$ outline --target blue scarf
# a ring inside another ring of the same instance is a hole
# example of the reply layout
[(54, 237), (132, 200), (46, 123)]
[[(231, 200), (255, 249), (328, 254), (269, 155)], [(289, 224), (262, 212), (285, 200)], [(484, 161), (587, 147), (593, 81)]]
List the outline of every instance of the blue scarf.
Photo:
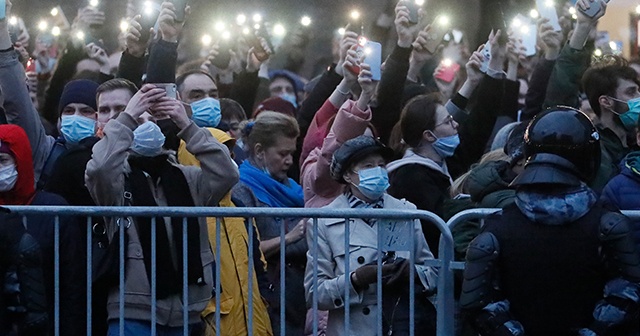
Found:
[(304, 207), (303, 192), (302, 187), (293, 180), (289, 178), (289, 186), (275, 180), (268, 174), (250, 164), (249, 160), (245, 160), (239, 167), (241, 181), (250, 187), (257, 199), (271, 207)]

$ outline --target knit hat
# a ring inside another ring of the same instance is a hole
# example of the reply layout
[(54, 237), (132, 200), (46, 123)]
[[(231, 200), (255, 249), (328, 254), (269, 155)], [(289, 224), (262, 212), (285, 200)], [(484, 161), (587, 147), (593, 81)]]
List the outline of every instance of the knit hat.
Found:
[(96, 93), (99, 85), (95, 82), (88, 80), (73, 80), (66, 84), (60, 99), (58, 108), (60, 114), (67, 105), (75, 103), (80, 104), (84, 104), (92, 108), (97, 111)]
[(279, 97), (273, 97), (265, 100), (260, 103), (256, 109), (253, 116), (255, 119), (261, 112), (268, 111), (278, 112), (296, 118), (296, 109), (293, 104)]

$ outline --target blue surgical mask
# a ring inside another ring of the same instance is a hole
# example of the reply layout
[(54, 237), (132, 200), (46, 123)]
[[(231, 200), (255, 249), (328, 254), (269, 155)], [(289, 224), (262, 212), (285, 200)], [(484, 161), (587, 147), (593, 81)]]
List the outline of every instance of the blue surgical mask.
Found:
[[(624, 127), (628, 131), (634, 131), (638, 123), (638, 119), (640, 115), (640, 97), (625, 101), (628, 107), (628, 111), (622, 114), (612, 111), (617, 114)], [(611, 97), (613, 100), (625, 103), (624, 101)]]
[(78, 143), (82, 140), (86, 138), (91, 137), (95, 135), (96, 127), (96, 120), (82, 116), (74, 115), (65, 115), (61, 117), (61, 132), (68, 143)]
[(439, 138), (432, 144), (432, 146), (439, 156), (443, 158), (448, 158), (454, 155), (455, 151), (460, 144), (460, 140), (458, 134), (447, 137)]
[(374, 167), (376, 168), (363, 169), (358, 172), (360, 182), (358, 186), (356, 186), (361, 193), (370, 200), (377, 200), (381, 198), (390, 185), (387, 170), (381, 167)]
[(191, 103), (191, 107), (193, 112), (192, 120), (200, 127), (217, 127), (221, 120), (221, 108), (219, 100), (209, 97), (204, 99)]
[(147, 121), (134, 130), (134, 139), (131, 148), (133, 151), (142, 156), (149, 157), (153, 157), (159, 155), (162, 151), (162, 147), (165, 141), (165, 137), (162, 132), (159, 126), (153, 122)]
[(284, 93), (280, 95), (280, 99), (281, 98), (289, 102), (296, 108), (298, 107), (297, 100), (297, 98), (295, 94), (288, 93)]

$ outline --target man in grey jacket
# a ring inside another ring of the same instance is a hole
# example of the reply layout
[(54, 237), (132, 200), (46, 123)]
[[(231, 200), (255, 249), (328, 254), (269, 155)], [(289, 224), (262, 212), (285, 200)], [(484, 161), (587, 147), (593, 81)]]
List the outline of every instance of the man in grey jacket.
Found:
[[(105, 125), (103, 138), (94, 146), (92, 158), (86, 166), (86, 184), (96, 203), (102, 206), (206, 206), (218, 203), (238, 180), (239, 175), (227, 148), (212, 137), (210, 133), (194, 124), (188, 117), (181, 102), (166, 96), (165, 91), (148, 83), (131, 99), (125, 111)], [(199, 315), (210, 299), (213, 282), (212, 267), (214, 259), (209, 244), (205, 218), (187, 218), (187, 241), (183, 241), (183, 219), (156, 217), (157, 284), (156, 288), (157, 300), (156, 311), (158, 330), (164, 330), (166, 335), (182, 335), (183, 305), (188, 305), (189, 324), (197, 323), (200, 319)], [(124, 298), (125, 335), (149, 334), (151, 329), (151, 272), (151, 218), (138, 217), (130, 219), (131, 225), (123, 226), (127, 241)], [(180, 129), (178, 136), (186, 142), (187, 149), (201, 162), (201, 167), (188, 167), (177, 164), (171, 152), (164, 149), (165, 137), (155, 123), (156, 119), (164, 120), (169, 119)], [(118, 335), (119, 300), (118, 288), (111, 288), (108, 301), (109, 335)], [(188, 302), (182, 302), (182, 276), (186, 266), (188, 281)], [(107, 223), (107, 230), (112, 240), (120, 238), (116, 234), (118, 227), (117, 220)], [(187, 265), (183, 265), (183, 247), (186, 243)]]

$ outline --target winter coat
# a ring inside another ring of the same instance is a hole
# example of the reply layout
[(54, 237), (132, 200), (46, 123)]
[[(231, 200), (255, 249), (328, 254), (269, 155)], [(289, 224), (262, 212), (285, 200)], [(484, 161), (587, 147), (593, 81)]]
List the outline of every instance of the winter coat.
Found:
[(363, 111), (359, 110), (355, 101), (347, 101), (343, 105), (337, 115), (334, 123), (329, 133), (326, 137), (321, 148), (315, 148), (308, 157), (302, 166), (301, 180), (303, 185), (305, 203), (305, 207), (312, 208), (317, 208), (327, 205), (331, 202), (343, 192), (344, 186), (333, 179), (330, 174), (330, 167), (333, 154), (343, 143), (364, 133), (371, 118), (371, 110)]
[[(605, 204), (609, 204), (621, 210), (640, 210), (640, 152), (632, 152), (625, 158), (621, 164), (621, 173), (613, 178), (604, 188), (600, 198)], [(640, 222), (634, 221), (634, 235), (637, 246), (640, 246)]]
[[(312, 305), (314, 293), (314, 263), (318, 262), (318, 284), (317, 293), (319, 310), (329, 310), (327, 335), (345, 335), (344, 315), (345, 297), (345, 289), (350, 291), (350, 329), (346, 335), (376, 335), (377, 317), (377, 308), (376, 284), (371, 285), (366, 289), (356, 291), (350, 280), (350, 274), (345, 274), (345, 248), (344, 243), (345, 219), (318, 219), (318, 250), (313, 250), (314, 232), (310, 227), (307, 231), (307, 243), (311, 247), (307, 255), (307, 264), (305, 274), (305, 286), (307, 307)], [(351, 272), (360, 266), (377, 260), (378, 229), (376, 224), (370, 226), (361, 219), (350, 219), (349, 262)], [(416, 284), (421, 283), (425, 290), (435, 290), (437, 282), (437, 270), (423, 264), (434, 257), (425, 241), (419, 220), (414, 220), (414, 250), (416, 273), (420, 279)], [(398, 209), (415, 210), (416, 206), (404, 200), (398, 200), (385, 193), (383, 202), (385, 209)], [(346, 196), (341, 195), (325, 208), (330, 209), (351, 208)], [(409, 258), (409, 251), (396, 252), (398, 257)]]
[[(92, 160), (87, 164), (86, 177), (86, 184), (96, 204), (103, 206), (125, 206), (124, 192), (125, 186), (125, 176), (130, 170), (127, 159), (129, 155), (128, 151), (133, 141), (133, 130), (139, 125), (130, 115), (123, 113), (115, 119), (108, 122), (104, 129), (105, 137), (94, 146)], [(181, 166), (172, 162), (173, 165), (180, 169), (186, 180), (195, 206), (208, 206), (218, 203), (238, 180), (238, 171), (230, 157), (228, 149), (213, 138), (209, 132), (192, 123), (177, 135), (187, 143), (187, 148), (202, 164), (202, 168)], [(125, 318), (149, 321), (151, 308), (151, 287), (148, 280), (141, 244), (135, 224), (125, 230), (129, 241), (126, 253), (125, 294)], [(204, 278), (203, 284), (189, 286), (189, 323), (200, 322), (200, 314), (208, 303), (212, 293), (213, 277), (212, 265), (214, 260), (208, 240), (206, 218), (199, 218), (200, 230), (200, 247)], [(174, 327), (182, 325), (182, 296), (174, 295), (157, 301), (157, 324)], [(109, 319), (119, 318), (119, 303), (118, 288), (113, 288), (110, 293), (108, 307)], [(167, 203), (161, 187), (157, 187), (150, 179), (156, 203), (161, 206)], [(107, 231), (112, 241), (119, 226), (113, 219), (107, 226)]]

